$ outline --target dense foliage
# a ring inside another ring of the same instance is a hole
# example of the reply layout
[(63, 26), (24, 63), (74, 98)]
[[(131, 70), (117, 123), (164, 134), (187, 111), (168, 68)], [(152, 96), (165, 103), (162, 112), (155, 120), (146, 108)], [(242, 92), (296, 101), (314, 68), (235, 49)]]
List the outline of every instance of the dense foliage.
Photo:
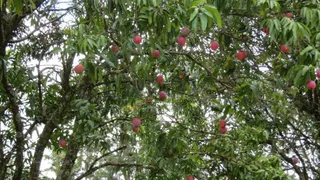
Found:
[[(1, 0), (0, 27), (0, 179), (84, 179), (187, 179), (236, 179), (302, 179), (320, 179), (320, 106), (320, 95), (318, 83), (320, 72), (320, 3), (315, 0), (160, 0), (72, 0), (68, 1), (56, 0)], [(40, 168), (44, 165), (50, 169)]]

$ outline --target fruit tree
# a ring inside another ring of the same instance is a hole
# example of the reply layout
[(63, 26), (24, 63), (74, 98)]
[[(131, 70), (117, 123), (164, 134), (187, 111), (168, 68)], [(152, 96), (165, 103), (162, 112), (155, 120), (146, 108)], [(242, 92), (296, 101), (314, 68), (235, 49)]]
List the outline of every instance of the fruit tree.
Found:
[(59, 179), (160, 179), (242, 179), (246, 180), (269, 179), (320, 179), (320, 91), (319, 87), (320, 57), (320, 3), (316, 0), (131, 0), (23, 0), (0, 0), (0, 179)]

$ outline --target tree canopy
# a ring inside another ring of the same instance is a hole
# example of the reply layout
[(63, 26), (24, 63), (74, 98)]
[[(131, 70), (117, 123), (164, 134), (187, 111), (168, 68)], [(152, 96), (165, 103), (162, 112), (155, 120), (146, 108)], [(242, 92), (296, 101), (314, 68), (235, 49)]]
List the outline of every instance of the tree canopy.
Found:
[(61, 180), (74, 179), (188, 179), (243, 179), (247, 180), (266, 179), (297, 179), (304, 180), (320, 178), (320, 92), (319, 88), (320, 68), (320, 3), (316, 0), (110, 0), (0, 0), (0, 179), (57, 179)]

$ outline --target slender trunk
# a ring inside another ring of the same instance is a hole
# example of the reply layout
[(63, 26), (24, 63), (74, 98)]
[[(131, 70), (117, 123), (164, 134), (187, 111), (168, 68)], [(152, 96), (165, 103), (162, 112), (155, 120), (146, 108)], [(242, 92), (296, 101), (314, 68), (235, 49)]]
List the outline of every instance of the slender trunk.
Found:
[[(0, 125), (0, 179), (5, 179), (6, 165), (4, 162), (4, 155), (3, 146), (4, 148), (3, 141), (3, 136), (1, 132), (1, 123)], [(3, 118), (1, 118), (3, 115), (4, 114), (0, 114), (0, 121)]]
[(61, 173), (58, 175), (57, 180), (67, 180), (71, 179), (71, 175), (73, 167), (77, 158), (77, 155), (80, 149), (80, 148), (79, 144), (75, 141), (71, 141), (69, 147), (68, 146), (68, 151), (63, 161), (63, 163), (61, 167)]
[(60, 124), (63, 120), (68, 107), (70, 102), (73, 97), (70, 93), (69, 80), (71, 72), (73, 62), (75, 55), (76, 54), (71, 54), (67, 59), (67, 60), (63, 65), (63, 66), (62, 89), (60, 93), (62, 96), (60, 100), (61, 102), (60, 101), (61, 106), (53, 113), (49, 115), (46, 115), (46, 117), (50, 117), (45, 121), (46, 123), (44, 128), (38, 140), (34, 155), (30, 170), (30, 180), (38, 180), (39, 178), (40, 170), (40, 166), (43, 156), (44, 151), (52, 135), (55, 128), (56, 124)]
[(16, 149), (15, 166), (16, 168), (14, 174), (13, 180), (19, 180), (22, 178), (22, 174), (24, 166), (23, 158), (24, 146), (23, 126), (20, 116), (19, 108), (16, 102), (15, 100), (12, 108), (13, 116), (13, 121), (15, 126), (16, 132)]
[[(23, 159), (24, 143), (23, 128), (23, 124), (21, 120), (19, 109), (18, 100), (16, 96), (13, 88), (10, 84), (7, 78), (6, 66), (5, 57), (5, 49), (6, 45), (5, 42), (2, 42), (1, 50), (0, 54), (1, 58), (1, 62), (2, 78), (1, 82), (6, 95), (7, 95), (12, 113), (12, 118), (15, 129), (16, 137), (15, 148), (16, 152), (15, 161), (15, 169), (13, 177), (13, 180), (20, 180), (22, 175), (22, 173), (24, 166)], [(3, 24), (0, 25), (0, 26), (2, 30), (1, 30), (0, 34), (3, 33)]]
[(47, 122), (37, 143), (37, 144), (34, 155), (30, 170), (30, 180), (39, 180), (40, 166), (43, 155), (45, 149), (52, 134), (55, 127), (55, 126), (52, 120), (51, 120)]

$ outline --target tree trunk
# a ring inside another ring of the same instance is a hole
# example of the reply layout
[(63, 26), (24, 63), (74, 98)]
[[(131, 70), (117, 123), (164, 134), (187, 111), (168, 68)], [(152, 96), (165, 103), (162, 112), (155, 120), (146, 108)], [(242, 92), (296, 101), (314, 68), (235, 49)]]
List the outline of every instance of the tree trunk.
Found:
[[(60, 170), (61, 173), (58, 175), (57, 180), (67, 180), (71, 179), (71, 175), (73, 167), (77, 158), (77, 155), (80, 149), (80, 148), (79, 144), (75, 141), (71, 141), (69, 147), (68, 146), (68, 151), (63, 161), (63, 163)], [(74, 136), (73, 140), (75, 138)]]

